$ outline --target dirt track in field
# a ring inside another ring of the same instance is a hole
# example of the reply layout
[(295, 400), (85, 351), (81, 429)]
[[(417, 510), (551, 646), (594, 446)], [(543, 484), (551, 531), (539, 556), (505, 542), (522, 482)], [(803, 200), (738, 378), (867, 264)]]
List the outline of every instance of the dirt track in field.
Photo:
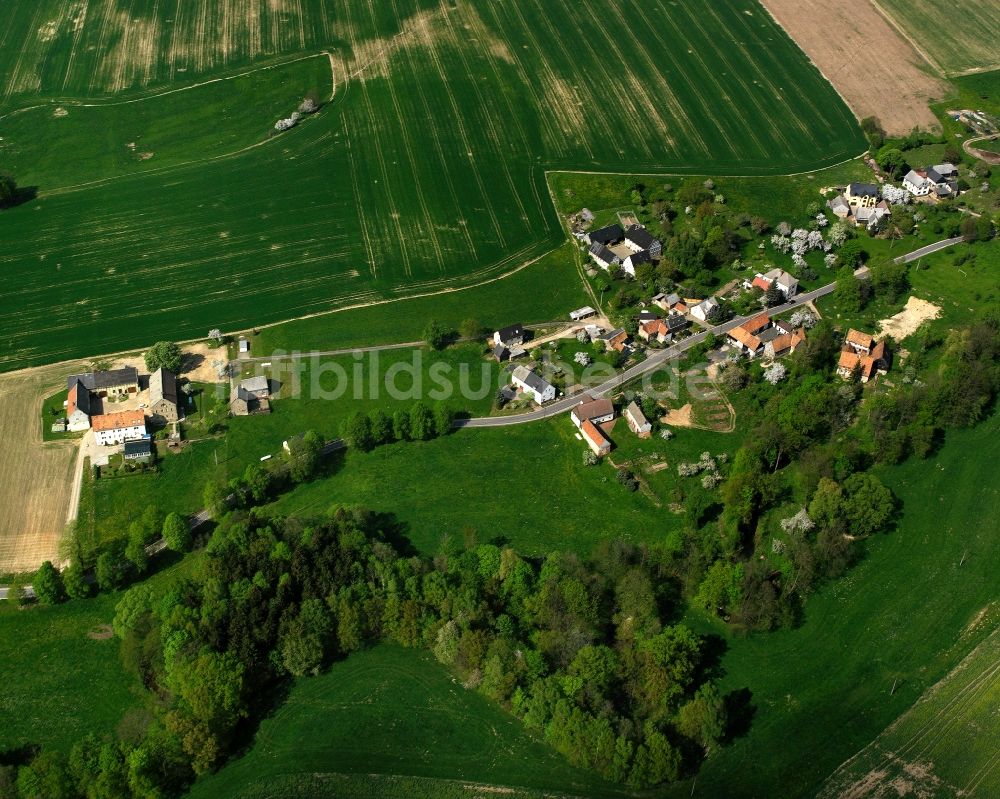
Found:
[(42, 398), (58, 389), (66, 374), (66, 367), (46, 367), (0, 376), (0, 492), (0, 572), (34, 570), (44, 559), (58, 561), (59, 540), (66, 524), (76, 452), (75, 442), (66, 441), (42, 443), (40, 415)]
[(931, 67), (867, 0), (847, 4), (831, 3), (826, 0), (761, 0), (764, 6), (830, 81), (859, 118), (876, 116), (889, 134), (907, 134), (916, 126), (926, 129), (938, 129), (938, 121), (928, 106), (929, 102), (947, 96), (950, 87), (945, 82), (929, 74)]

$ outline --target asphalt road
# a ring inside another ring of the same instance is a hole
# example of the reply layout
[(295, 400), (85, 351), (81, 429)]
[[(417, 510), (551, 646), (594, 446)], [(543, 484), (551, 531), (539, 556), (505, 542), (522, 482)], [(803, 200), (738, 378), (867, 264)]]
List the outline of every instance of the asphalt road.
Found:
[[(596, 397), (608, 394), (619, 386), (658, 368), (668, 361), (678, 357), (701, 342), (711, 333), (722, 335), (758, 314), (736, 318), (708, 330), (704, 330), (667, 349), (655, 352), (644, 361), (586, 392)], [(529, 423), (557, 416), (570, 410), (578, 403), (578, 395), (571, 395), (557, 400), (535, 411), (503, 417), (486, 417), (455, 420), (454, 425), (456, 429), (503, 427)], [(793, 301), (768, 309), (769, 314), (778, 314), (832, 293), (836, 287), (834, 282), (817, 289), (797, 295)], [(931, 244), (897, 258), (897, 262), (908, 263), (963, 241), (961, 236)], [(192, 531), (210, 519), (210, 514), (205, 509), (188, 518)], [(341, 438), (325, 443), (322, 454), (326, 456), (347, 446)], [(147, 555), (155, 555), (166, 548), (166, 541), (159, 539), (146, 547)], [(369, 351), (415, 346), (416, 342), (406, 344), (382, 345), (365, 349)], [(0, 601), (8, 599), (8, 586), (0, 586)], [(25, 594), (33, 599), (34, 593), (30, 585), (25, 587)], [(358, 350), (350, 349), (330, 353), (350, 353)], [(857, 276), (866, 273), (866, 267), (856, 271)], [(265, 359), (255, 358), (248, 360), (256, 361)]]
[(927, 255), (929, 255), (964, 241), (963, 237), (959, 236), (954, 238), (944, 240), (930, 244), (895, 259), (895, 263), (909, 263)]
[[(593, 397), (604, 396), (623, 384), (661, 367), (665, 363), (679, 357), (685, 352), (705, 340), (709, 334), (722, 335), (757, 315), (737, 317), (725, 323), (700, 332), (669, 348), (655, 352), (639, 363), (599, 385), (586, 391)], [(454, 424), (455, 428), (482, 428), (501, 427), (528, 423), (553, 417), (569, 411), (578, 403), (578, 395), (571, 395), (557, 400), (534, 411), (509, 416), (462, 419), (456, 420)], [(769, 309), (768, 313), (777, 314), (797, 307), (834, 292), (835, 282), (817, 289), (797, 295), (793, 301)]]

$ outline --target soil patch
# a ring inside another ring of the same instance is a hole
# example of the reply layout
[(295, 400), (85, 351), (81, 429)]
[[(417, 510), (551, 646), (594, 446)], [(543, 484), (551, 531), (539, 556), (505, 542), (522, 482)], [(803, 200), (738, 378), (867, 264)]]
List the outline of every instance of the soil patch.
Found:
[(693, 427), (693, 409), (691, 403), (690, 402), (678, 409), (671, 409), (661, 418), (661, 422), (668, 425), (680, 427)]
[(87, 637), (93, 640), (106, 640), (110, 639), (114, 636), (114, 632), (112, 626), (108, 624), (101, 624), (93, 628), (87, 632)]
[(939, 317), (942, 309), (933, 303), (911, 296), (902, 311), (887, 319), (880, 320), (881, 336), (890, 336), (897, 342), (913, 334), (926, 321)]
[[(763, 5), (812, 60), (859, 118), (876, 116), (890, 135), (906, 135), (916, 126), (930, 130), (939, 130), (940, 124), (928, 106), (931, 101), (947, 96), (949, 87), (947, 83), (929, 74), (927, 62), (869, 2), (842, 4), (816, 0), (762, 0)], [(860, 54), (878, 54), (871, 58)]]

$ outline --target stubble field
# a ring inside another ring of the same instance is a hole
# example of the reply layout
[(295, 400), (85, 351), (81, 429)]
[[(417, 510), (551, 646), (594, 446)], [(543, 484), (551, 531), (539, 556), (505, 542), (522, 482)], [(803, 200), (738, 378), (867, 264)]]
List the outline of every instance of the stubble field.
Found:
[[(564, 169), (774, 174), (815, 168), (845, 160), (863, 150), (863, 140), (848, 108), (755, 1), (715, 4), (595, 0), (482, 4), (403, 0), (379, 5), (366, 0), (202, 3), (121, 11), (111, 2), (70, 5), (53, 1), (14, 3), (0, 50), (1, 113), (39, 104), (67, 108), (68, 115), (46, 119), (46, 129), (57, 124), (68, 162), (77, 144), (118, 178), (70, 192), (81, 166), (47, 162), (37, 175), (38, 198), (0, 214), (0, 295), (16, 309), (0, 322), (0, 369), (140, 346), (157, 339), (197, 337), (213, 326), (237, 329), (380, 299), (472, 284), (507, 272), (558, 245), (564, 236), (549, 199), (545, 170)], [(150, 96), (140, 104), (151, 119), (162, 102), (177, 135), (135, 152), (153, 152), (148, 173), (129, 174), (127, 145), (134, 140), (119, 125), (95, 141), (93, 125), (63, 101)], [(327, 50), (331, 72), (281, 84), (282, 69), (271, 69), (260, 90), (268, 101), (234, 108), (221, 87), (164, 95), (163, 88), (195, 84)], [(308, 87), (326, 97), (335, 81), (335, 99), (296, 130), (266, 139), (279, 107), (290, 114)]]
[(946, 74), (958, 74), (1000, 68), (1000, 49), (997, 45), (997, 37), (1000, 30), (1000, 2), (996, 0), (955, 0), (945, 3), (935, 0), (879, 0), (876, 4), (893, 19)]
[(61, 373), (56, 370), (46, 369), (0, 376), (0, 393), (4, 406), (0, 419), (0, 517), (0, 574), (36, 568), (44, 559), (58, 560), (59, 540), (66, 524), (76, 449), (71, 442), (43, 442), (39, 421), (43, 396), (59, 384)]

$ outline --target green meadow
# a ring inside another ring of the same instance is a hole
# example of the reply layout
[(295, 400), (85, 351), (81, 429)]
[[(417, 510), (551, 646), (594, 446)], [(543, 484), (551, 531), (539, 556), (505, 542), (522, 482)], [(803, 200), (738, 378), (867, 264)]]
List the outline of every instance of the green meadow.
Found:
[(463, 688), (429, 653), (404, 649), (393, 645), (381, 645), (335, 664), (323, 675), (297, 681), (287, 698), (275, 713), (262, 722), (250, 753), (195, 784), (190, 797), (345, 796), (451, 797), (468, 795), (482, 784), (482, 794), (513, 791), (514, 797), (551, 795), (553, 789), (561, 796), (617, 797), (627, 795), (586, 772), (573, 768), (552, 750), (525, 734), (521, 724), (481, 695)]
[(102, 733), (115, 730), (130, 707), (139, 710), (142, 686), (120, 666), (118, 640), (109, 635), (117, 596), (104, 595), (90, 600), (71, 602), (57, 607), (20, 610), (8, 602), (0, 603), (0, 637), (6, 644), (0, 662), (0, 705), (3, 709), (4, 724), (0, 726), (0, 751), (41, 744), (65, 750), (87, 733)]
[[(0, 214), (0, 294), (12, 308), (0, 324), (0, 369), (147, 345), (157, 339), (196, 338), (212, 327), (241, 329), (353, 305), (481, 283), (550, 251), (564, 241), (545, 182), (547, 170), (776, 174), (819, 168), (854, 157), (865, 145), (852, 115), (819, 73), (754, 1), (718, 5), (604, 0), (480, 4), (402, 0), (392, 3), (240, 0), (175, 7), (19, 0), (10, 6), (0, 65), (0, 124), (15, 176), (38, 196)], [(327, 98), (335, 83), (334, 99), (292, 131), (270, 136), (276, 117), (292, 112), (306, 91)], [(32, 131), (37, 122), (59, 145), (43, 155)], [(115, 179), (71, 190), (93, 172)], [(164, 91), (229, 77), (233, 80), (170, 93)]]

